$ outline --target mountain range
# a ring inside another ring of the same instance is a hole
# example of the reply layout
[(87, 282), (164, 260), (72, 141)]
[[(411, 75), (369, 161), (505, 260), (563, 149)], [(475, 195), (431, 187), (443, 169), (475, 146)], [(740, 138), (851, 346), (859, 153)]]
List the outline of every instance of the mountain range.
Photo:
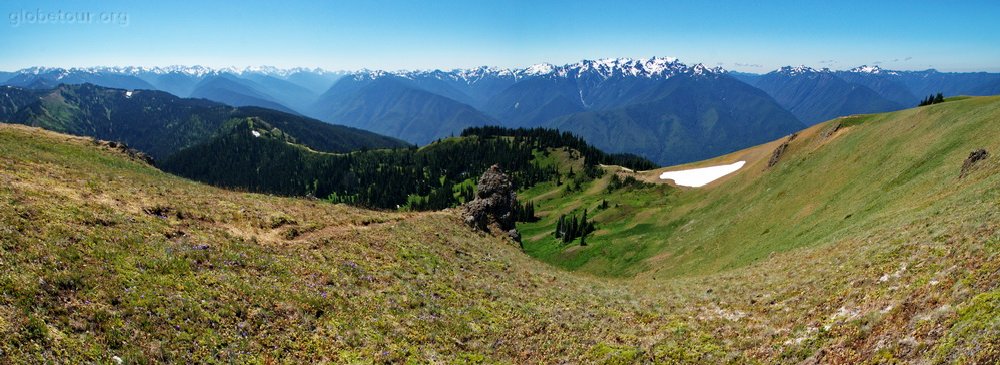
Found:
[(807, 67), (784, 67), (776, 71), (762, 75), (752, 84), (773, 96), (775, 100), (808, 126), (840, 116), (861, 113), (874, 113), (902, 109), (904, 104), (889, 100), (870, 88), (858, 83), (851, 83), (827, 69), (817, 70)]
[(562, 66), (544, 63), (522, 68), (481, 67), (469, 69), (413, 71), (366, 70), (351, 72), (333, 72), (320, 69), (259, 67), (213, 69), (201, 66), (56, 68), (34, 67), (0, 75), (3, 85), (46, 90), (62, 84), (90, 83), (113, 88), (162, 90), (181, 97), (201, 98), (236, 106), (257, 106), (367, 130), (421, 145), (455, 134), (468, 127), (487, 125), (558, 128), (578, 134), (606, 151), (642, 154), (660, 164), (684, 163), (732, 151), (786, 135), (812, 124), (839, 116), (897, 110), (915, 105), (926, 95), (940, 92), (949, 95), (990, 95), (1000, 93), (1000, 73), (946, 73), (935, 71), (892, 71), (869, 65), (841, 71), (787, 66), (763, 75), (732, 72), (699, 64), (688, 65), (667, 56), (644, 59), (625, 58), (586, 60)]

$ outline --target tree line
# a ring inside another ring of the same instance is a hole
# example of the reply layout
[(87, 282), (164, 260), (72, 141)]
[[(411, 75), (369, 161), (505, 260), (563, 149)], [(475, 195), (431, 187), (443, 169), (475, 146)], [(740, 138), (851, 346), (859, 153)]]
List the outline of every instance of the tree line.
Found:
[(590, 145), (581, 138), (569, 132), (543, 128), (511, 128), (496, 126), (469, 127), (460, 134), (464, 137), (474, 136), (483, 137), (512, 137), (516, 139), (531, 141), (535, 148), (541, 149), (554, 148), (568, 148), (578, 151), (585, 160), (585, 166), (595, 166), (599, 164), (612, 165), (618, 165), (635, 170), (648, 170), (658, 167), (655, 163), (643, 157), (627, 153), (618, 153), (612, 154), (606, 153)]
[(516, 222), (535, 222), (539, 220), (535, 213), (534, 203), (530, 201), (525, 203), (518, 203), (515, 207), (514, 213), (514, 217)]
[(586, 236), (595, 230), (594, 223), (587, 220), (587, 211), (585, 208), (579, 218), (574, 214), (569, 216), (561, 215), (557, 223), (554, 235), (564, 243), (570, 243), (580, 237), (580, 246), (586, 246)]
[(587, 165), (598, 171), (597, 163), (618, 163), (634, 168), (653, 168), (652, 162), (640, 157), (629, 155), (610, 155), (590, 146), (572, 134), (544, 129), (511, 129), (491, 127), (469, 128), (461, 134), (465, 138), (447, 139), (424, 147), (387, 150), (365, 150), (342, 154), (320, 153), (288, 142), (277, 129), (267, 130), (255, 129), (251, 120), (231, 124), (230, 129), (208, 142), (181, 151), (173, 155), (159, 166), (166, 171), (218, 186), (256, 192), (290, 196), (311, 196), (333, 202), (378, 209), (439, 210), (472, 200), (475, 191), (472, 185), (485, 170), (494, 164), (499, 164), (518, 188), (529, 188), (540, 182), (559, 179), (559, 173), (555, 166), (541, 167), (534, 160), (536, 151), (546, 152), (548, 148), (566, 147), (579, 150)]
[(918, 105), (919, 106), (923, 106), (935, 104), (940, 103), (944, 101), (944, 97), (942, 93), (938, 93), (935, 95), (930, 95), (923, 99), (922, 100)]

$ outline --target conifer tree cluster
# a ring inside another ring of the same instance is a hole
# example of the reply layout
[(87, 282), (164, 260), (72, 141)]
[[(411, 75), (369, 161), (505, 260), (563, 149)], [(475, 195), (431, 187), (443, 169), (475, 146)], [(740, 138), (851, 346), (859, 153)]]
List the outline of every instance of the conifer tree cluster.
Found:
[(537, 149), (556, 148), (565, 148), (578, 151), (584, 159), (588, 175), (601, 169), (593, 169), (599, 164), (618, 165), (637, 170), (648, 170), (658, 167), (654, 163), (643, 157), (628, 153), (608, 154), (588, 144), (581, 138), (576, 136), (569, 132), (562, 132), (553, 129), (539, 128), (511, 128), (495, 126), (485, 126), (467, 128), (461, 133), (463, 137), (473, 136), (486, 137), (512, 137), (516, 140), (529, 140)]
[(561, 215), (557, 223), (554, 234), (557, 239), (561, 239), (562, 243), (569, 243), (580, 237), (580, 246), (586, 246), (586, 236), (595, 230), (594, 223), (587, 220), (587, 211), (585, 208), (579, 220), (575, 214), (570, 216)]
[(944, 101), (944, 97), (942, 93), (938, 93), (935, 95), (930, 95), (922, 100), (919, 104), (918, 106), (923, 106), (935, 104), (940, 103)]
[(515, 207), (515, 222), (533, 222), (538, 221), (538, 217), (535, 214), (535, 208), (533, 202), (529, 201), (529, 202), (522, 204), (518, 203)]
[(608, 193), (613, 191), (625, 188), (625, 189), (634, 188), (639, 189), (653, 186), (654, 184), (638, 180), (633, 176), (627, 175), (623, 178), (617, 175), (612, 176), (607, 188)]
[(475, 189), (466, 182), (475, 179), (493, 164), (501, 164), (518, 188), (529, 188), (542, 181), (562, 180), (555, 166), (540, 167), (534, 160), (536, 153), (551, 148), (582, 148), (579, 157), (585, 158), (585, 174), (576, 173), (572, 182), (579, 187), (580, 180), (595, 176), (603, 170), (592, 161), (619, 162), (638, 168), (652, 168), (652, 163), (642, 158), (623, 155), (607, 155), (568, 133), (542, 129), (518, 130), (491, 127), (473, 128), (462, 134), (465, 138), (443, 141), (419, 149), (415, 147), (392, 150), (364, 150), (343, 154), (317, 153), (291, 143), (277, 130), (254, 137), (255, 125), (251, 123), (236, 123), (228, 133), (224, 133), (207, 143), (188, 148), (171, 156), (160, 167), (173, 173), (219, 186), (255, 192), (291, 196), (312, 196), (334, 202), (379, 209), (439, 210), (474, 199)]

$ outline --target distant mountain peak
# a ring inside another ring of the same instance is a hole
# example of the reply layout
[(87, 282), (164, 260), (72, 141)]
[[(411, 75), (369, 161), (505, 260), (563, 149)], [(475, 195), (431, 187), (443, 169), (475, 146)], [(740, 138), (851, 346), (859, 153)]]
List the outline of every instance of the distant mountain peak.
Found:
[(874, 74), (878, 75), (879, 74), (898, 75), (900, 73), (897, 71), (887, 70), (881, 69), (878, 65), (870, 66), (866, 65), (862, 65), (849, 70), (847, 71), (850, 72), (855, 73)]
[(552, 64), (548, 63), (538, 63), (540, 64), (535, 64), (523, 69), (519, 70), (521, 75), (535, 76), (551, 74), (557, 70), (557, 67)]
[(568, 76), (572, 75), (579, 77), (589, 74), (596, 74), (606, 79), (615, 76), (623, 76), (657, 78), (666, 78), (687, 71), (688, 67), (673, 57), (652, 57), (648, 59), (616, 58), (608, 58), (593, 60), (583, 60), (574, 64), (562, 66), (556, 71), (561, 71), (561, 76)]
[(399, 77), (407, 79), (415, 79), (423, 77), (430, 77), (440, 79), (446, 79), (465, 82), (471, 84), (490, 77), (518, 77), (514, 70), (490, 66), (480, 66), (478, 67), (465, 69), (461, 68), (452, 69), (447, 71), (438, 69), (430, 70), (401, 70), (393, 71), (364, 69), (347, 74), (355, 80), (373, 80), (377, 78), (389, 76)]
[(351, 77), (355, 80), (373, 80), (381, 77), (390, 76), (398, 76), (406, 73), (409, 71), (400, 71), (392, 72), (381, 70), (375, 70), (364, 69), (350, 73), (350, 77)]
[(30, 74), (37, 75), (54, 71), (63, 69), (59, 68), (54, 68), (42, 66), (36, 66), (32, 67), (26, 68), (16, 71), (16, 73), (21, 74)]
[(802, 65), (797, 66), (784, 66), (773, 72), (789, 76), (796, 76), (805, 74), (824, 73), (831, 73), (832, 71), (828, 68), (816, 69), (808, 66)]
[(690, 68), (690, 73), (696, 76), (709, 75), (724, 74), (728, 72), (721, 67), (710, 67), (706, 66), (701, 63), (698, 63), (691, 67)]
[(454, 69), (450, 72), (441, 72), (444, 74), (453, 74), (458, 79), (465, 80), (466, 82), (473, 83), (482, 79), (493, 76), (494, 77), (513, 77), (516, 75), (512, 69), (489, 66), (480, 66), (480, 67), (469, 69)]

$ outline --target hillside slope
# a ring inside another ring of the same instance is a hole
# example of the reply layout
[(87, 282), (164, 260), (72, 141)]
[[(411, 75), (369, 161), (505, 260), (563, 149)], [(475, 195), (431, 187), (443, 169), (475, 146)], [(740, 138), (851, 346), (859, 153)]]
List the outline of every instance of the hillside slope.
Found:
[(207, 100), (179, 98), (165, 92), (149, 90), (127, 90), (106, 88), (88, 84), (76, 85), (64, 85), (48, 90), (29, 90), (11, 87), (0, 88), (0, 122), (16, 123), (40, 127), (60, 132), (124, 142), (161, 160), (180, 150), (208, 140), (233, 119), (255, 118), (282, 130), (300, 143), (320, 151), (343, 152), (365, 148), (404, 147), (405, 143), (395, 139), (358, 129), (324, 123), (313, 119), (278, 111), (255, 107), (236, 108)]
[[(774, 166), (768, 167), (774, 153), (786, 138), (707, 161), (637, 173), (611, 167), (612, 174), (572, 190), (573, 184), (541, 184), (519, 196), (533, 203), (541, 220), (520, 225), (526, 253), (562, 268), (605, 276), (630, 277), (654, 291), (661, 280), (715, 283), (707, 296), (722, 299), (743, 295), (749, 304), (740, 307), (737, 317), (775, 316), (778, 311), (808, 310), (796, 341), (823, 341), (830, 357), (821, 362), (861, 362), (866, 351), (883, 351), (887, 357), (911, 358), (935, 343), (919, 339), (934, 332), (921, 326), (958, 320), (950, 336), (974, 336), (984, 349), (995, 349), (1000, 339), (1000, 323), (985, 319), (1000, 313), (996, 298), (1000, 276), (1000, 162), (992, 155), (959, 179), (963, 163), (973, 150), (1000, 151), (1000, 97), (957, 98), (941, 104), (890, 113), (839, 118), (804, 130), (791, 140)], [(744, 168), (703, 188), (676, 188), (657, 178), (664, 171), (726, 164), (746, 160)], [(561, 244), (552, 234), (560, 216), (582, 215), (584, 208), (597, 228), (582, 247), (579, 240)], [(615, 189), (614, 176), (635, 178), (657, 184), (647, 187), (636, 184)], [(893, 335), (920, 343), (886, 343)], [(970, 362), (969, 357), (943, 357), (949, 362)], [(842, 331), (855, 331), (859, 339), (846, 340)], [(571, 159), (555, 160), (564, 173)], [(852, 329), (829, 330), (842, 322)], [(938, 354), (955, 349), (944, 343)], [(996, 350), (982, 350), (995, 360)]]
[[(975, 97), (896, 112), (838, 118), (799, 132), (772, 167), (767, 167), (773, 153), (787, 138), (705, 161), (637, 173), (618, 171), (619, 175), (659, 184), (667, 183), (657, 177), (664, 171), (725, 164), (746, 160), (744, 168), (703, 188), (695, 188), (605, 189), (613, 174), (581, 187), (582, 193), (566, 192), (565, 187), (542, 184), (522, 195), (547, 208), (543, 212), (578, 209), (605, 200), (622, 207), (603, 210), (593, 218), (610, 226), (607, 232), (596, 232), (587, 248), (550, 252), (555, 239), (539, 238), (537, 247), (526, 243), (529, 253), (536, 249), (544, 260), (602, 273), (638, 273), (652, 270), (668, 277), (712, 272), (742, 266), (771, 254), (829, 242), (833, 237), (863, 233), (863, 228), (889, 224), (899, 212), (920, 211), (943, 202), (942, 198), (972, 195), (956, 186), (978, 186), (988, 182), (957, 178), (964, 160), (973, 149), (1000, 150), (1000, 122), (1000, 97)], [(602, 245), (635, 248), (633, 259), (610, 264)], [(552, 227), (552, 215), (538, 223), (525, 226), (527, 230)], [(979, 176), (993, 178), (994, 171), (988, 170)], [(644, 260), (659, 255), (657, 261)]]
[(793, 115), (783, 109), (763, 92), (730, 77), (729, 76), (696, 78), (676, 77), (663, 83), (663, 87), (646, 95), (647, 101), (612, 110), (575, 113), (552, 119), (542, 125), (577, 134), (596, 146), (610, 152), (626, 152), (644, 156), (662, 165), (682, 163), (709, 158), (768, 141), (798, 130), (804, 127)]
[(195, 85), (189, 97), (206, 99), (224, 103), (233, 106), (254, 106), (277, 110), (291, 114), (298, 114), (294, 110), (278, 102), (275, 97), (268, 95), (262, 91), (263, 87), (256, 86), (253, 81), (241, 79), (232, 74), (221, 74), (223, 75), (208, 76)]
[(313, 115), (326, 121), (364, 129), (423, 145), (438, 139), (459, 134), (464, 129), (470, 127), (497, 124), (493, 119), (470, 106), (443, 96), (424, 90), (416, 86), (409, 80), (393, 76), (370, 79), (354, 76), (342, 78), (324, 94), (320, 96), (314, 107)]
[(246, 191), (302, 197), (306, 196), (375, 209), (438, 210), (456, 206), (469, 199), (476, 179), (493, 164), (502, 165), (517, 186), (528, 187), (540, 181), (554, 179), (552, 170), (539, 169), (534, 163), (536, 153), (546, 148), (567, 147), (575, 148), (593, 161), (590, 168), (595, 170), (598, 163), (612, 163), (635, 168), (654, 168), (656, 164), (633, 155), (608, 155), (588, 145), (580, 139), (567, 133), (550, 130), (510, 130), (494, 127), (467, 129), (462, 132), (462, 137), (449, 138), (418, 149), (365, 150), (342, 154), (333, 154), (315, 151), (286, 138), (284, 131), (263, 126), (260, 121), (248, 119), (228, 124), (225, 132), (206, 142), (178, 152), (157, 165), (165, 171), (216, 186)]
[[(613, 279), (567, 272), (529, 259), (512, 244), (467, 230), (453, 212), (416, 214), (374, 212), (303, 199), (288, 199), (220, 190), (170, 176), (92, 141), (21, 126), (0, 125), (0, 328), (0, 359), (4, 362), (112, 362), (115, 355), (127, 362), (262, 362), (647, 363), (994, 363), (1000, 360), (1000, 210), (1000, 164), (992, 155), (960, 179), (956, 178), (971, 145), (998, 151), (996, 135), (1000, 98), (969, 98), (901, 112), (839, 120), (842, 128), (828, 135), (825, 124), (798, 134), (776, 166), (764, 169), (778, 141), (693, 165), (747, 160), (744, 170), (697, 190), (660, 185), (650, 188), (621, 188), (604, 197), (611, 174), (583, 185), (578, 193), (542, 184), (521, 196), (534, 199), (543, 216), (539, 224), (522, 226), (528, 252), (562, 267), (602, 274), (625, 273), (632, 278)], [(585, 246), (564, 246), (548, 257), (538, 250), (555, 212), (591, 207), (599, 227)], [(563, 167), (579, 166), (571, 151), (553, 151), (545, 162)], [(595, 209), (602, 198), (610, 200), (609, 209)], [(648, 179), (658, 171), (635, 174)]]
[(688, 66), (673, 58), (653, 57), (648, 59), (627, 58), (587, 60), (565, 65), (537, 64), (523, 69), (501, 69), (485, 67), (447, 71), (360, 71), (342, 78), (319, 98), (308, 114), (322, 120), (366, 129), (422, 145), (452, 135), (468, 127), (492, 125), (514, 128), (557, 128), (583, 136), (587, 141), (607, 151), (640, 154), (660, 164), (689, 162), (752, 146), (805, 127), (765, 92), (729, 76), (720, 68), (710, 68), (700, 64)]
[[(270, 360), (395, 362), (493, 358), (524, 363), (584, 356), (584, 337), (611, 339), (614, 335), (598, 314), (598, 302), (625, 308), (626, 293), (536, 265), (510, 244), (471, 232), (450, 213), (412, 214), (379, 213), (308, 200), (285, 199), (220, 190), (173, 177), (82, 139), (20, 126), (0, 125), (0, 166), (4, 188), (0, 188), (0, 243), (0, 360), (36, 361), (108, 362), (116, 355), (130, 362), (142, 359), (173, 362), (265, 362)], [(583, 290), (570, 308), (552, 305), (565, 287)], [(578, 322), (573, 318), (589, 311), (594, 319)], [(549, 345), (530, 350), (534, 342)]]
[(76, 70), (33, 68), (13, 73), (7, 80), (3, 81), (3, 85), (39, 89), (50, 89), (62, 84), (80, 84), (89, 83), (111, 88), (134, 89), (154, 89), (153, 85), (135, 76), (115, 73), (87, 70)]
[(810, 126), (830, 119), (853, 114), (883, 112), (901, 109), (912, 104), (898, 104), (885, 98), (877, 92), (863, 85), (846, 81), (833, 72), (826, 69), (818, 70), (806, 67), (784, 67), (776, 71), (763, 75), (756, 79), (754, 85), (767, 93), (805, 124)]
[(885, 71), (877, 67), (860, 66), (860, 67), (845, 71), (836, 71), (834, 74), (849, 83), (862, 85), (876, 92), (883, 97), (903, 107), (911, 107), (916, 105), (921, 98), (916, 96), (904, 83), (898, 75), (898, 72), (890, 71)]

